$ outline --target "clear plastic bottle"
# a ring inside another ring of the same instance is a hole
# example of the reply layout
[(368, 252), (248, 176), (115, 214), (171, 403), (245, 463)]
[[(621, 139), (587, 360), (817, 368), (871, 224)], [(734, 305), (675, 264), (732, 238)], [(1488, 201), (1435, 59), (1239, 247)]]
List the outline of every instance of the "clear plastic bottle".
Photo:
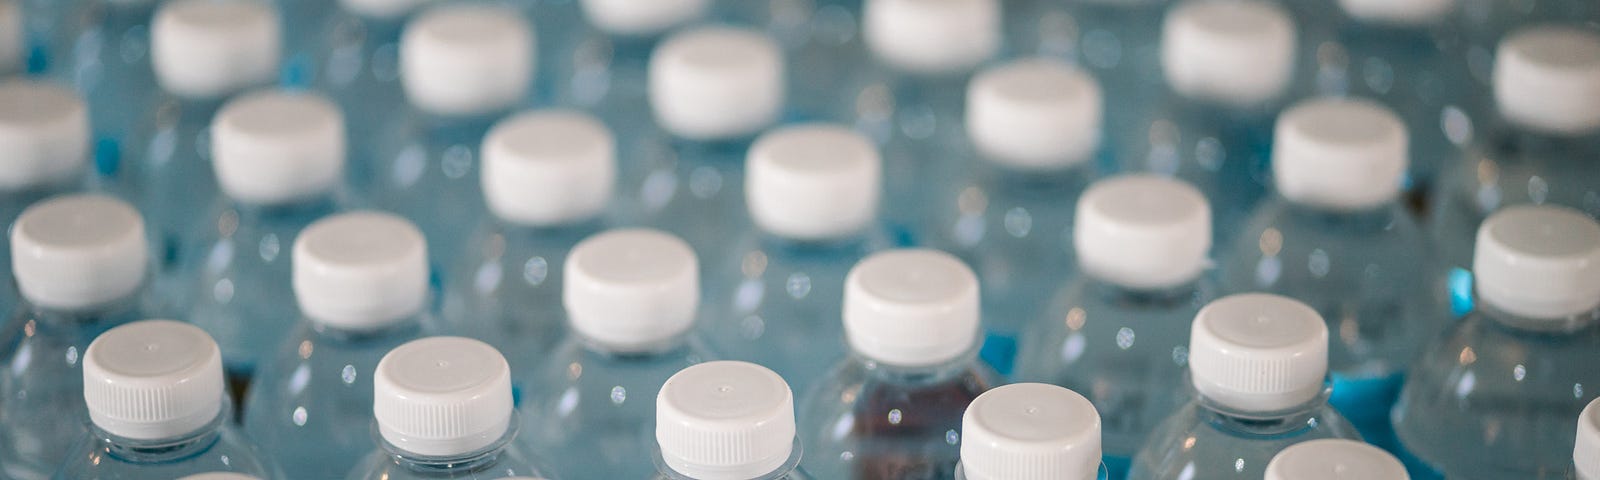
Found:
[(1020, 383), (995, 388), (979, 396), (966, 410), (963, 416), (962, 458), (953, 480), (1103, 480), (1107, 478), (1106, 468), (1101, 461), (1101, 418), (1089, 400), (1074, 391), (1054, 385), (1035, 383)]
[[(89, 154), (90, 122), (87, 106), (80, 97), (63, 87), (22, 79), (0, 81), (0, 131), (15, 132), (0, 139), (8, 153), (0, 157), (0, 223), (9, 227), (25, 208), (50, 196), (76, 190), (83, 186)], [(11, 255), (0, 255), (0, 312), (11, 312), (19, 300), (13, 276), (8, 273), (12, 268)], [(0, 235), (0, 252), (10, 252), (10, 235)]]
[(787, 80), (791, 87), (790, 108), (794, 117), (804, 122), (850, 123), (848, 102), (858, 74), (858, 68), (866, 62), (866, 53), (863, 45), (861, 21), (863, 0), (824, 0), (792, 1), (786, 0), (769, 2), (716, 2), (712, 15), (715, 21), (753, 26), (762, 29), (776, 41), (784, 51), (788, 63)]
[(1477, 307), (1434, 341), (1412, 366), (1393, 414), (1396, 432), (1420, 479), (1440, 474), (1452, 479), (1559, 478), (1572, 464), (1563, 446), (1573, 444), (1573, 422), (1589, 402), (1600, 396), (1600, 371), (1590, 367), (1600, 351), (1600, 223), (1564, 206), (1515, 206), (1502, 209), (1481, 224), (1475, 259)]
[(224, 106), (210, 124), (210, 147), (216, 179), (224, 196), (192, 227), (183, 243), (181, 271), (192, 280), (183, 294), (188, 300), (185, 318), (208, 332), (223, 347), (225, 368), (232, 381), (247, 381), (260, 363), (269, 359), (300, 317), (293, 305), (289, 246), (307, 225), (340, 209), (345, 151), (345, 120), (337, 106), (318, 95), (270, 90), (241, 95)]
[(357, 460), (375, 448), (370, 432), (374, 369), (384, 354), (404, 343), (425, 336), (434, 326), (427, 312), (427, 280), (426, 245), (418, 229), (405, 220), (387, 213), (355, 212), (328, 217), (307, 227), (294, 241), (292, 282), (299, 312), (290, 319), (302, 319), (263, 361), (244, 405), (244, 428), (267, 456), (283, 467), (288, 479), (338, 478), (349, 472)]
[(0, 77), (8, 77), (25, 71), (30, 41), (28, 37), (30, 32), (24, 30), (25, 26), (23, 9), (14, 0), (0, 0)]
[(856, 265), (847, 276), (844, 297), (843, 320), (850, 352), (804, 399), (799, 418), (806, 452), (801, 465), (819, 478), (836, 479), (939, 480), (953, 478), (960, 453), (962, 413), (976, 397), (999, 383), (999, 376), (975, 357), (979, 341), (979, 285), (975, 274), (956, 257), (934, 250), (890, 250), (871, 255)]
[(146, 120), (146, 111), (160, 91), (152, 64), (152, 17), (160, 2), (145, 0), (82, 0), (66, 2), (54, 0), (20, 0), (24, 25), (29, 34), (28, 70), (74, 90), (83, 97), (89, 106), (95, 167), (99, 175), (115, 176), (122, 161), (140, 158), (143, 151), (133, 148), (134, 136), (141, 131), (140, 122)]
[(577, 19), (570, 45), (558, 50), (566, 56), (552, 56), (551, 87), (558, 104), (592, 111), (618, 132), (625, 145), (631, 145), (631, 134), (650, 129), (647, 77), (649, 57), (659, 40), (668, 32), (704, 17), (712, 2), (708, 0), (666, 0), (647, 2), (624, 0), (575, 0), (581, 17)]
[(1441, 184), (1430, 208), (1430, 227), (1440, 256), (1450, 269), (1449, 294), (1457, 315), (1472, 310), (1472, 262), (1474, 233), (1485, 218), (1502, 207), (1520, 204), (1561, 205), (1581, 210), (1591, 217), (1600, 218), (1600, 169), (1595, 169), (1592, 160), (1600, 156), (1600, 94), (1591, 87), (1600, 83), (1600, 35), (1591, 30), (1545, 25), (1523, 28), (1501, 42), (1494, 61), (1493, 98), (1498, 107), (1497, 114), (1478, 120), (1479, 130), (1465, 160), (1442, 173)]
[(1287, 448), (1275, 455), (1266, 468), (1264, 480), (1409, 480), (1410, 478), (1401, 462), (1391, 454), (1375, 446), (1357, 441), (1342, 439), (1324, 439), (1304, 442)]
[(224, 390), (222, 359), (217, 345), (198, 327), (170, 320), (145, 320), (112, 329), (97, 337), (83, 355), (83, 398), (93, 425), (66, 454), (66, 461), (52, 478), (59, 480), (166, 479), (207, 472), (235, 472), (265, 479), (282, 477), (232, 425), (230, 403)]
[(1573, 456), (1573, 465), (1565, 480), (1593, 480), (1600, 479), (1600, 398), (1590, 402), (1581, 413), (1577, 422)]
[(239, 474), (226, 472), (208, 472), (184, 477), (177, 480), (264, 480), (250, 475)]
[(736, 361), (715, 361), (688, 367), (674, 374), (665, 383), (656, 398), (657, 421), (654, 433), (656, 448), (652, 448), (658, 469), (655, 480), (809, 480), (813, 478), (798, 466), (802, 454), (796, 434), (794, 396), (783, 378), (771, 370), (756, 364)]
[(1073, 241), (1083, 273), (1065, 285), (1051, 304), (1045, 321), (1034, 322), (1023, 332), (1015, 380), (1048, 383), (1087, 393), (1102, 418), (1104, 459), (1111, 478), (1124, 478), (1134, 455), (1152, 430), (1190, 398), (1174, 387), (1184, 382), (1191, 324), (1198, 311), (1217, 296), (1215, 282), (1205, 270), (1210, 269), (1210, 210), (1199, 191), (1179, 181), (1149, 174), (1135, 174), (1104, 179), (1090, 187), (1078, 201)]
[(145, 317), (143, 287), (147, 279), (149, 256), (143, 223), (138, 213), (122, 201), (103, 196), (79, 195), (58, 197), (37, 204), (25, 211), (9, 231), (11, 264), (23, 302), (8, 312), (4, 327), (0, 327), (0, 415), (0, 475), (19, 480), (46, 479), (65, 458), (66, 451), (81, 434), (88, 418), (83, 406), (82, 355), (95, 337), (113, 327)]
[(508, 364), (496, 349), (482, 342), (462, 337), (429, 337), (405, 343), (386, 354), (373, 372), (375, 424), (372, 429), (378, 447), (362, 459), (345, 478), (352, 480), (420, 480), (431, 479), (486, 480), (517, 476), (548, 477), (540, 463), (520, 439)]
[(1223, 254), (1222, 283), (1228, 292), (1262, 291), (1292, 297), (1315, 308), (1336, 334), (1328, 346), (1328, 368), (1333, 381), (1331, 404), (1360, 429), (1366, 440), (1387, 448), (1395, 446), (1388, 413), (1399, 393), (1405, 369), (1451, 319), (1442, 297), (1414, 287), (1435, 284), (1438, 270), (1433, 264), (1431, 243), (1400, 200), (1408, 156), (1408, 134), (1402, 119), (1389, 109), (1368, 99), (1320, 98), (1300, 102), (1278, 116), (1273, 153), (1275, 192), (1258, 206), (1232, 246)]
[(837, 125), (807, 124), (776, 129), (757, 139), (748, 158), (745, 194), (755, 228), (742, 232), (735, 251), (710, 261), (706, 293), (709, 315), (700, 328), (716, 351), (732, 359), (758, 363), (781, 374), (801, 396), (832, 367), (816, 360), (839, 358), (845, 354), (844, 333), (839, 317), (846, 273), (863, 257), (887, 245), (886, 233), (877, 219), (882, 165), (875, 146), (866, 137)]
[(655, 419), (651, 401), (672, 374), (689, 365), (712, 359), (692, 330), (700, 300), (699, 269), (695, 254), (683, 240), (657, 230), (621, 229), (598, 234), (579, 243), (565, 259), (563, 295), (570, 332), (547, 358), (517, 366), (516, 382), (523, 390), (521, 404), (526, 438), (534, 448), (549, 455), (556, 470), (564, 476), (606, 478), (647, 478), (654, 470), (648, 458), (648, 429)]
[(1298, 443), (1325, 438), (1360, 439), (1359, 433), (1326, 402), (1328, 391), (1326, 380), (1328, 328), (1318, 313), (1299, 301), (1276, 295), (1251, 293), (1220, 298), (1205, 307), (1194, 319), (1189, 352), (1189, 374), (1195, 398), (1162, 423), (1135, 457), (1128, 479), (1139, 480), (1182, 478), (1200, 480), (1262, 478), (1270, 460), (1283, 449)]

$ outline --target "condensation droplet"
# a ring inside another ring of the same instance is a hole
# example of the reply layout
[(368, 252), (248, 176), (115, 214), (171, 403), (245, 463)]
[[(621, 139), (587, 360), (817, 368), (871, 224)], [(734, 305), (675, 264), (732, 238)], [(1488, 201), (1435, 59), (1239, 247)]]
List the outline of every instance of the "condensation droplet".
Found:
[(627, 398), (627, 393), (625, 388), (621, 386), (614, 386), (611, 391), (610, 396), (612, 403), (619, 405), (625, 402)]
[(346, 384), (353, 384), (357, 378), (358, 374), (356, 368), (352, 365), (345, 365), (341, 371), (341, 380)]
[(1116, 335), (1116, 343), (1120, 349), (1127, 350), (1133, 346), (1135, 339), (1135, 332), (1130, 328), (1124, 327), (1119, 329)]

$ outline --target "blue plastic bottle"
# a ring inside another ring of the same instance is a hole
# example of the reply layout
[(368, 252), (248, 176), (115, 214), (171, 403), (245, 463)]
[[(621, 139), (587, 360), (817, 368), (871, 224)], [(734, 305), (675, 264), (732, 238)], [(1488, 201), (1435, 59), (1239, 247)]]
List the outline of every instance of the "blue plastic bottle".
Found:
[(1600, 223), (1572, 209), (1549, 206), (1514, 206), (1491, 215), (1479, 229), (1475, 262), (1477, 307), (1434, 341), (1412, 366), (1393, 414), (1395, 429), (1420, 478), (1436, 478), (1439, 474), (1452, 479), (1561, 478), (1573, 461), (1564, 448), (1574, 442), (1573, 422), (1588, 403), (1600, 396), (1600, 372), (1589, 366), (1600, 360)]
[(290, 247), (305, 226), (342, 208), (342, 182), (346, 148), (345, 119), (335, 104), (318, 95), (269, 90), (243, 95), (225, 105), (211, 121), (210, 155), (222, 196), (188, 234), (184, 243), (182, 273), (190, 282), (183, 294), (189, 300), (184, 318), (207, 331), (223, 348), (225, 368), (232, 380), (248, 380), (260, 362), (269, 359), (299, 318), (292, 301)]
[[(86, 105), (77, 95), (62, 87), (20, 79), (0, 81), (0, 130), (17, 133), (3, 141), (10, 146), (7, 154), (0, 156), (0, 223), (9, 227), (25, 208), (49, 196), (79, 189), (85, 184), (86, 168), (89, 152), (90, 122)], [(0, 260), (0, 311), (11, 312), (19, 300), (14, 278), (5, 272), (11, 272), (11, 257), (4, 254)], [(10, 236), (0, 236), (0, 251), (10, 252)]]
[(1274, 456), (1267, 466), (1264, 480), (1330, 480), (1353, 479), (1384, 480), (1410, 480), (1403, 464), (1391, 454), (1375, 446), (1358, 441), (1342, 439), (1323, 439), (1300, 443), (1285, 449)]
[(653, 451), (658, 474), (648, 477), (657, 480), (706, 480), (729, 479), (777, 480), (809, 480), (813, 478), (798, 466), (802, 453), (796, 435), (794, 396), (784, 379), (771, 370), (752, 363), (717, 360), (685, 368), (666, 381), (656, 399), (657, 423), (655, 427)]
[(372, 429), (378, 447), (362, 459), (345, 478), (349, 480), (422, 480), (426, 479), (489, 480), (511, 477), (550, 478), (548, 472), (520, 439), (508, 364), (498, 352), (485, 343), (461, 337), (429, 337), (405, 343), (386, 354), (373, 372), (375, 425)]
[(1273, 154), (1275, 192), (1258, 206), (1235, 242), (1224, 254), (1223, 285), (1228, 292), (1260, 291), (1288, 296), (1308, 304), (1328, 322), (1327, 329), (1338, 333), (1328, 345), (1328, 367), (1333, 383), (1330, 403), (1357, 426), (1368, 441), (1387, 448), (1395, 447), (1388, 413), (1398, 395), (1405, 369), (1445, 327), (1450, 317), (1442, 298), (1419, 286), (1434, 285), (1437, 273), (1428, 239), (1400, 201), (1408, 155), (1408, 133), (1401, 117), (1382, 105), (1363, 99), (1318, 98), (1299, 103), (1278, 116)]
[(83, 354), (83, 401), (87, 404), (92, 424), (67, 453), (67, 460), (52, 478), (59, 480), (168, 479), (209, 472), (235, 472), (265, 479), (281, 477), (275, 467), (262, 459), (257, 450), (231, 423), (231, 407), (224, 390), (222, 359), (217, 345), (198, 327), (170, 320), (145, 320), (109, 330), (96, 339)]
[(1019, 333), (1031, 323), (1046, 321), (1045, 310), (1056, 287), (1064, 283), (1076, 268), (1070, 244), (1075, 201), (1096, 175), (1096, 165), (1107, 152), (1102, 147), (1102, 94), (1098, 83), (1084, 71), (1056, 60), (1028, 58), (981, 72), (967, 88), (965, 136), (940, 154), (957, 160), (949, 168), (954, 177), (925, 186), (938, 192), (926, 236), (932, 245), (957, 254), (977, 272), (982, 286), (986, 339), (980, 356), (1002, 374), (1012, 374)]
[(1139, 480), (1185, 478), (1198, 480), (1262, 478), (1270, 460), (1283, 449), (1298, 443), (1326, 438), (1361, 439), (1355, 428), (1327, 404), (1328, 390), (1326, 380), (1328, 329), (1316, 311), (1298, 301), (1272, 294), (1239, 294), (1216, 300), (1201, 310), (1194, 320), (1189, 351), (1189, 374), (1195, 397), (1155, 429), (1134, 459), (1128, 479)]
[(426, 307), (428, 299), (426, 245), (419, 231), (406, 220), (386, 213), (356, 212), (329, 217), (310, 226), (294, 240), (294, 292), (299, 308), (290, 318), (304, 318), (261, 364), (244, 406), (244, 427), (266, 455), (284, 468), (287, 479), (339, 478), (375, 447), (369, 427), (372, 419), (373, 371), (384, 354), (403, 343), (417, 339), (434, 328)]
[(1101, 460), (1101, 418), (1090, 400), (1075, 392), (1058, 386), (1038, 383), (1020, 383), (996, 388), (979, 396), (966, 410), (963, 416), (962, 458), (953, 480), (1105, 480), (1108, 474)]
[(863, 256), (887, 246), (886, 231), (878, 220), (878, 204), (881, 186), (881, 162), (875, 146), (865, 137), (842, 127), (824, 124), (809, 124), (775, 129), (756, 140), (747, 161), (746, 194), (751, 219), (757, 228), (742, 232), (736, 248), (708, 264), (707, 321), (699, 326), (715, 349), (729, 358), (761, 364), (779, 373), (802, 395), (832, 367), (819, 359), (841, 358), (847, 350), (840, 315), (846, 274)]
[(1208, 205), (1197, 189), (1181, 182), (1147, 173), (1101, 179), (1078, 199), (1074, 243), (1082, 273), (1064, 286), (1050, 304), (1047, 316), (1024, 329), (1015, 377), (1019, 381), (1050, 383), (1085, 393), (1102, 419), (1104, 460), (1112, 478), (1124, 478), (1132, 458), (1151, 431), (1189, 399), (1176, 389), (1183, 384), (1188, 356), (1190, 326), (1198, 310), (1216, 297), (1218, 288), (1208, 272), (1211, 219)]
[(9, 232), (11, 266), (24, 302), (11, 309), (0, 332), (0, 426), (0, 475), (20, 480), (46, 479), (66, 458), (66, 451), (82, 433), (87, 416), (83, 407), (82, 358), (91, 341), (103, 331), (145, 317), (143, 287), (147, 281), (148, 247), (140, 215), (124, 202), (103, 196), (79, 195), (58, 197), (36, 204), (24, 212)]
[(802, 466), (819, 478), (847, 480), (858, 479), (919, 480), (953, 478), (960, 458), (962, 413), (976, 397), (999, 383), (998, 375), (976, 358), (979, 339), (979, 287), (976, 275), (954, 256), (933, 250), (890, 250), (870, 255), (851, 270), (846, 280), (843, 319), (850, 353), (803, 399), (800, 413), (801, 437), (805, 444)]
[(524, 417), (524, 429), (531, 446), (548, 456), (563, 477), (646, 478), (655, 470), (648, 457), (648, 430), (655, 420), (653, 400), (671, 375), (684, 367), (712, 359), (692, 329), (699, 304), (699, 267), (693, 252), (684, 241), (660, 231), (638, 229), (611, 230), (589, 238), (575, 246), (564, 262), (563, 297), (571, 333), (538, 363), (516, 365), (516, 382), (524, 390), (520, 407)]
[(610, 130), (589, 114), (566, 110), (547, 110), (518, 114), (500, 122), (486, 135), (481, 182), (490, 214), (477, 227), (468, 246), (449, 268), (442, 308), (447, 327), (453, 333), (485, 341), (505, 353), (516, 371), (539, 365), (566, 333), (566, 315), (562, 305), (563, 264), (572, 246), (605, 226), (616, 177), (616, 141)]

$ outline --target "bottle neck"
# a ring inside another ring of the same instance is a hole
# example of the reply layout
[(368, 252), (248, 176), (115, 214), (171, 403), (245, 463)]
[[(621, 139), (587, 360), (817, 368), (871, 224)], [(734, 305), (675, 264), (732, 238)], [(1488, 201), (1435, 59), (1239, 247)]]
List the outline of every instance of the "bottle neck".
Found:
[(528, 240), (543, 243), (574, 243), (595, 233), (605, 229), (605, 222), (599, 213), (589, 217), (562, 223), (543, 225), (533, 225), (515, 222), (495, 216), (494, 220), (497, 233), (504, 236), (509, 240)]
[(1170, 287), (1158, 288), (1137, 288), (1125, 286), (1091, 276), (1088, 289), (1106, 304), (1140, 308), (1159, 309), (1163, 310), (1192, 305), (1201, 293), (1201, 277), (1197, 276), (1187, 282)]
[(152, 464), (167, 463), (192, 457), (210, 448), (219, 441), (224, 424), (231, 416), (231, 408), (226, 400), (223, 404), (217, 416), (204, 426), (189, 433), (172, 437), (156, 439), (134, 439), (116, 435), (91, 424), (91, 436), (98, 449), (124, 462), (136, 464)]
[(396, 466), (421, 475), (442, 475), (484, 471), (494, 467), (516, 438), (520, 422), (517, 418), (518, 413), (513, 410), (506, 431), (501, 437), (483, 448), (457, 455), (429, 456), (406, 451), (388, 441), (382, 435), (376, 421), (372, 425), (372, 435), (389, 462)]
[(1275, 411), (1248, 411), (1221, 404), (1202, 395), (1196, 394), (1196, 401), (1199, 415), (1208, 423), (1219, 429), (1246, 435), (1275, 436), (1301, 430), (1316, 428), (1324, 419), (1318, 416), (1327, 402), (1331, 389), (1326, 386), (1318, 395), (1310, 400), (1288, 408)]
[(396, 320), (376, 327), (365, 329), (345, 328), (314, 320), (310, 321), (312, 330), (322, 339), (335, 342), (346, 343), (362, 343), (400, 337), (413, 337), (420, 336), (427, 313), (418, 311)]
[(868, 375), (879, 381), (899, 385), (936, 385), (959, 379), (965, 373), (976, 367), (977, 357), (977, 349), (970, 349), (959, 356), (941, 363), (924, 366), (906, 366), (883, 363), (856, 352), (852, 353), (852, 361), (859, 362)]
[[(802, 444), (797, 437), (792, 446), (792, 450), (787, 460), (777, 468), (770, 472), (756, 477), (747, 477), (739, 476), (739, 480), (807, 480), (811, 478), (802, 472), (799, 465), (802, 457)], [(677, 471), (668, 465), (658, 444), (652, 451), (653, 461), (662, 480), (729, 480), (732, 476), (711, 476), (707, 475), (693, 476)]]
[(1517, 315), (1498, 308), (1479, 293), (1476, 305), (1477, 313), (1500, 325), (1516, 330), (1539, 334), (1565, 335), (1592, 328), (1600, 324), (1600, 308), (1594, 308), (1571, 316), (1555, 318), (1536, 318)]
[(1359, 232), (1367, 232), (1387, 229), (1395, 222), (1399, 209), (1393, 198), (1384, 203), (1360, 209), (1339, 209), (1291, 200), (1284, 197), (1289, 213), (1303, 220), (1332, 227), (1342, 231)]
[(331, 190), (285, 202), (272, 204), (261, 204), (230, 200), (229, 207), (241, 223), (246, 222), (304, 221), (309, 222), (322, 217), (336, 210), (339, 203), (338, 195)]
[(574, 329), (572, 334), (583, 350), (595, 355), (625, 361), (649, 361), (676, 353), (690, 347), (690, 334), (689, 330), (657, 341), (636, 345), (622, 346), (589, 337)]
[(47, 325), (60, 325), (83, 326), (124, 319), (131, 319), (139, 310), (143, 289), (142, 285), (120, 299), (87, 307), (74, 309), (52, 308), (39, 305), (29, 302), (26, 307), (32, 320)]

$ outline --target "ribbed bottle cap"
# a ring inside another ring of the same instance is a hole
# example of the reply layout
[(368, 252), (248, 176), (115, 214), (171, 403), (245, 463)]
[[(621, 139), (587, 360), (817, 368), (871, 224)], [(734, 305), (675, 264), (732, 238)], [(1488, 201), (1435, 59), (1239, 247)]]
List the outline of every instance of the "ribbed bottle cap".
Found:
[(1505, 208), (1489, 216), (1481, 225), (1477, 234), (1474, 268), (1476, 289), (1483, 302), (1515, 315), (1533, 318), (1559, 320), (1600, 308), (1600, 225), (1584, 214), (1565, 207), (1524, 205)]
[(1277, 120), (1273, 145), (1273, 170), (1277, 191), (1286, 198), (1297, 203), (1338, 210), (1360, 210), (1391, 202), (1399, 194), (1408, 161), (1408, 135), (1405, 125), (1393, 111), (1372, 101), (1361, 99), (1323, 98), (1301, 102), (1280, 115)]
[(895, 68), (919, 74), (943, 74), (973, 69), (996, 54), (1002, 42), (1001, 5), (998, 0), (867, 0), (864, 6), (863, 23), (865, 42), (876, 57)]
[(510, 108), (526, 96), (534, 77), (535, 39), (533, 29), (520, 13), (508, 7), (488, 4), (454, 4), (434, 8), (420, 15), (405, 27), (400, 46), (401, 80), (409, 102), (423, 111), (438, 115), (479, 115)]
[(1600, 399), (1593, 400), (1583, 409), (1577, 422), (1573, 458), (1577, 480), (1600, 480)]
[(1023, 169), (1053, 169), (1084, 163), (1094, 155), (1102, 139), (1103, 94), (1097, 82), (1081, 69), (1051, 59), (1028, 59), (1014, 62), (985, 71), (970, 82), (967, 92), (967, 132), (978, 150), (985, 158), (1009, 167)]
[(68, 89), (46, 83), (24, 80), (11, 80), (0, 83), (0, 152), (5, 152), (0, 158), (0, 190), (15, 191), (66, 180), (81, 172), (87, 162), (89, 143), (89, 120), (86, 105), (80, 97)]
[(686, 242), (668, 233), (647, 229), (619, 229), (601, 233), (579, 242), (569, 253), (564, 268), (565, 281), (563, 299), (572, 327), (586, 337), (614, 349), (625, 350), (651, 347), (685, 332), (692, 326), (698, 307), (700, 294), (698, 261), (695, 253)]
[(302, 312), (313, 321), (343, 329), (366, 330), (378, 328), (417, 314), (426, 306), (428, 269), (426, 243), (421, 232), (406, 219), (387, 213), (367, 211), (340, 214), (324, 218), (305, 228), (295, 241), (292, 262), (294, 291)]
[(1362, 442), (1342, 439), (1323, 439), (1304, 442), (1289, 447), (1276, 454), (1267, 466), (1264, 480), (1409, 480), (1409, 475), (1401, 462), (1392, 455), (1374, 446)]
[(728, 27), (704, 27), (672, 35), (654, 51), (650, 59), (648, 77), (649, 100), (656, 120), (671, 134), (693, 140), (720, 140), (752, 135), (776, 121), (785, 98), (784, 60), (777, 44), (765, 35), (747, 30)]
[(188, 98), (213, 98), (222, 97), (252, 86), (269, 84), (276, 78), (282, 42), (278, 14), (271, 3), (246, 0), (173, 0), (162, 5), (152, 21), (151, 51), (154, 70), (162, 88), (171, 93)]
[(1579, 134), (1591, 132), (1600, 127), (1600, 36), (1591, 31), (1559, 26), (1534, 26), (1517, 31), (1501, 41), (1495, 59), (1493, 74), (1494, 95), (1502, 115), (1509, 120), (1529, 128), (1559, 134)]
[(1211, 244), (1211, 210), (1203, 194), (1189, 184), (1157, 175), (1137, 174), (1110, 178), (1094, 183), (1078, 200), (1073, 240), (1079, 263), (1085, 272), (1110, 283), (1133, 288), (1165, 288), (1183, 284), (1197, 278), (1210, 263), (1207, 257)]
[(616, 180), (616, 140), (609, 128), (591, 115), (577, 111), (549, 110), (523, 113), (500, 121), (484, 138), (481, 180), (486, 202), (491, 212), (503, 220), (524, 225), (547, 226), (583, 220), (599, 214), (611, 198)]
[(860, 231), (876, 218), (881, 188), (881, 159), (874, 143), (862, 135), (840, 126), (812, 124), (779, 128), (762, 135), (751, 147), (748, 154), (745, 192), (752, 220), (765, 231), (785, 237), (809, 240), (844, 237)]
[(1316, 398), (1324, 388), (1327, 366), (1328, 332), (1324, 321), (1317, 312), (1299, 301), (1278, 295), (1251, 293), (1234, 295), (1213, 301), (1200, 311), (1193, 322), (1189, 357), (1191, 377), (1197, 391), (1213, 402), (1246, 412), (1271, 412), (1290, 408)]
[(579, 3), (588, 21), (605, 32), (616, 35), (637, 36), (656, 35), (705, 14), (711, 2), (707, 0), (653, 0), (649, 1), (629, 0), (583, 0)]
[(744, 480), (761, 477), (778, 469), (786, 463), (792, 453), (796, 431), (793, 395), (785, 380), (768, 368), (751, 363), (734, 361), (713, 361), (685, 368), (667, 380), (657, 398), (656, 438), (666, 465), (676, 472), (697, 480)]
[(1402, 25), (1422, 25), (1438, 23), (1446, 20), (1457, 5), (1457, 0), (1338, 0), (1338, 4), (1347, 15), (1360, 21), (1375, 24)]
[(204, 331), (192, 325), (170, 320), (147, 320), (127, 324), (108, 330), (93, 341), (83, 356), (84, 399), (94, 426), (114, 435), (139, 440), (153, 440), (184, 435), (195, 431), (215, 420), (221, 411), (224, 398), (222, 365), (219, 347)]
[(418, 7), (433, 0), (338, 0), (343, 9), (362, 16), (387, 19), (397, 18), (409, 13)]
[(22, 67), (23, 52), (25, 43), (22, 14), (16, 3), (11, 0), (0, 0), (0, 75), (8, 75), (20, 71)]
[(429, 337), (408, 342), (392, 350), (381, 359), (374, 374), (374, 413), (380, 434), (387, 442), (404, 451), (423, 456), (456, 456), (480, 450), (499, 440), (510, 427), (513, 403), (509, 366), (501, 354), (491, 346), (478, 340), (459, 337)]
[(929, 366), (955, 359), (975, 346), (979, 327), (979, 283), (973, 271), (958, 259), (942, 251), (923, 249), (903, 249), (876, 253), (862, 260), (847, 275), (844, 297), (843, 319), (849, 345), (857, 353), (880, 363), (904, 366)]
[(1242, 107), (1260, 104), (1281, 95), (1289, 86), (1295, 61), (1296, 28), (1290, 16), (1278, 5), (1261, 1), (1217, 1), (1195, 0), (1176, 7), (1166, 15), (1161, 44), (1162, 64), (1168, 86), (1183, 95)]
[(72, 195), (57, 197), (31, 205), (17, 219), (10, 232), (13, 269), (21, 295), (31, 303), (47, 308), (71, 310), (93, 307), (124, 298), (134, 293), (145, 279), (149, 252), (143, 220), (135, 209), (121, 200), (102, 195)]
[(210, 472), (183, 477), (178, 480), (261, 480), (256, 477), (248, 475), (225, 472)]
[(211, 126), (211, 144), (218, 182), (222, 190), (235, 200), (259, 204), (279, 204), (327, 193), (333, 189), (342, 177), (345, 162), (346, 142), (344, 118), (337, 105), (319, 95), (273, 90), (244, 95), (227, 103), (214, 117)]
[(979, 396), (966, 409), (962, 421), (961, 465), (966, 478), (972, 480), (1096, 480), (1101, 460), (1101, 422), (1098, 412), (1089, 400), (1074, 391), (1054, 385), (1035, 383), (1020, 383), (995, 388)]

